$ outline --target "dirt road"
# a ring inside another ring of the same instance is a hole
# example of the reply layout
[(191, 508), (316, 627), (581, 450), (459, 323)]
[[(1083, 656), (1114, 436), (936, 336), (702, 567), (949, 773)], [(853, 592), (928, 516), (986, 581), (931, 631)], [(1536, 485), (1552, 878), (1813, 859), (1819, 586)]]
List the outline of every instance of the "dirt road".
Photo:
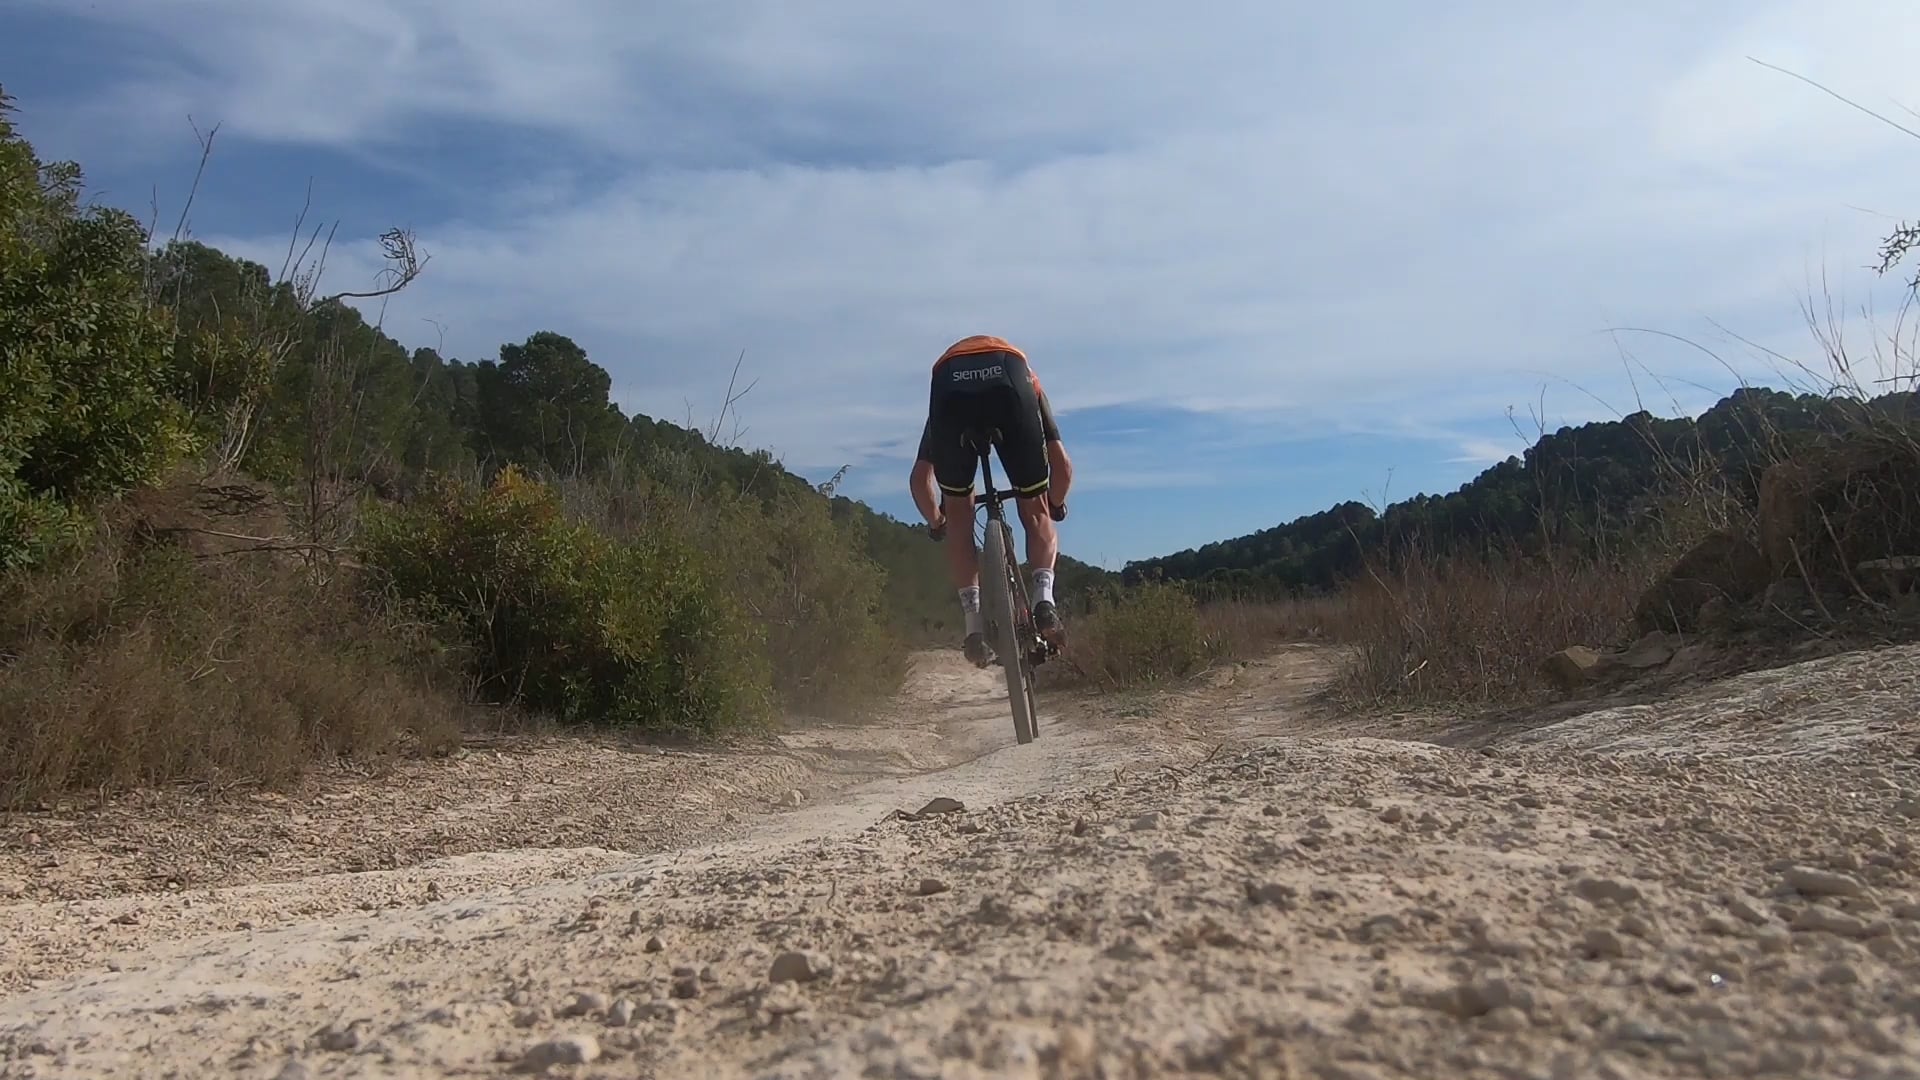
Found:
[(291, 799), (186, 793), (12, 820), (0, 828), (1, 1076), (483, 1076), (896, 1077), (1209, 1075), (1299, 1077), (1920, 1077), (1920, 648), (1836, 657), (1700, 688), (1680, 698), (1488, 733), (1401, 717), (1388, 740), (1299, 706), (1325, 658), (1295, 650), (1154, 699), (1052, 702), (1042, 741), (1017, 747), (989, 676), (928, 656), (888, 723), (823, 726), (726, 753), (670, 755), (552, 740), (508, 745), (379, 777), (331, 776)]

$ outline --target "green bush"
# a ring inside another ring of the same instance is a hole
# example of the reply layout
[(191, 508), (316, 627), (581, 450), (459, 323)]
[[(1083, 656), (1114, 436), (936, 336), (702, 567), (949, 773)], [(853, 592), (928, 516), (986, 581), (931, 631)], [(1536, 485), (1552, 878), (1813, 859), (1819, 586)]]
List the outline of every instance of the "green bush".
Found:
[(73, 165), (42, 165), (8, 119), (9, 101), (0, 93), (0, 572), (33, 564), (80, 530), (77, 508), (153, 478), (190, 443), (184, 411), (165, 394), (172, 382), (170, 321), (147, 301), (144, 229), (124, 211), (80, 208), (80, 171)]
[(364, 555), (395, 596), (459, 627), (484, 695), (495, 701), (513, 701), (568, 721), (706, 734), (764, 718), (769, 704), (769, 678), (758, 635), (733, 596), (721, 587), (706, 555), (663, 529), (647, 529), (619, 540), (565, 518), (558, 493), (510, 467), (485, 489), (443, 480), (408, 507), (371, 512), (365, 528)]
[(868, 703), (896, 688), (903, 669), (903, 650), (889, 620), (885, 573), (868, 556), (858, 522), (834, 519), (827, 500), (788, 492), (765, 502), (732, 492), (706, 495), (702, 513), (673, 518), (675, 530), (714, 555), (731, 595), (738, 597), (760, 629), (775, 688), (784, 702), (802, 709), (852, 708)]
[(1188, 592), (1176, 584), (1150, 580), (1133, 587), (1102, 593), (1092, 614), (1078, 620), (1071, 630), (1070, 658), (1082, 677), (1100, 687), (1136, 686), (1189, 675), (1200, 669), (1210, 657), (1209, 636), (1199, 607)]

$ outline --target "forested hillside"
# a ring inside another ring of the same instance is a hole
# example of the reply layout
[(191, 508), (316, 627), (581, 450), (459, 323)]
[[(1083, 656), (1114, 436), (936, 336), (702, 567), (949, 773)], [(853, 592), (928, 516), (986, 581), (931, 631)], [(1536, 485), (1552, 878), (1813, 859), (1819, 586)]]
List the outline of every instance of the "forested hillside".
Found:
[[(529, 713), (577, 722), (710, 734), (789, 712), (859, 709), (895, 688), (914, 637), (955, 645), (958, 608), (939, 547), (913, 528), (793, 474), (769, 455), (615, 406), (610, 373), (564, 333), (542, 329), (475, 361), (401, 344), (354, 307), (409, 287), (430, 261), (403, 229), (382, 235), (387, 269), (375, 282), (337, 282), (324, 270), (331, 230), (310, 223), (296, 234), (277, 268), (233, 257), (184, 234), (157, 237), (132, 213), (90, 202), (78, 164), (39, 161), (0, 93), (0, 701), (0, 804), (59, 790), (238, 775), (271, 781), (310, 759), (445, 746), (473, 705), (504, 719)], [(1106, 575), (1064, 559), (1063, 601)], [(715, 433), (728, 424), (725, 378), (715, 381)]]
[(1416, 547), (1423, 556), (1536, 554), (1550, 549), (1594, 554), (1629, 543), (1645, 530), (1658, 527), (1676, 492), (1692, 490), (1752, 502), (1765, 465), (1786, 458), (1811, 437), (1858, 428), (1865, 413), (1884, 420), (1911, 420), (1917, 407), (1913, 392), (1888, 393), (1865, 404), (1842, 398), (1743, 387), (1696, 418), (1662, 419), (1642, 411), (1616, 421), (1590, 423), (1545, 434), (1521, 456), (1497, 463), (1451, 494), (1414, 496), (1378, 511), (1353, 501), (1255, 533), (1127, 565), (1122, 574), (1129, 582), (1152, 578), (1194, 583), (1203, 595), (1273, 597), (1332, 591), (1361, 570), (1363, 554), (1379, 554), (1388, 562)]

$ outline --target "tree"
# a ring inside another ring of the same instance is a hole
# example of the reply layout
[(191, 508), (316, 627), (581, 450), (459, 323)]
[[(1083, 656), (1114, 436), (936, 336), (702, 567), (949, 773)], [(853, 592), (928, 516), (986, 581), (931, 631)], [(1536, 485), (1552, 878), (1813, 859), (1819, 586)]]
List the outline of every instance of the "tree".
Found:
[(122, 210), (80, 208), (81, 170), (71, 163), (43, 164), (10, 122), (11, 101), (0, 91), (0, 462), (0, 571), (35, 562), (74, 527), (75, 513), (85, 505), (153, 478), (191, 443), (184, 413), (167, 394), (172, 384), (170, 319), (147, 301), (144, 229)]
[(498, 363), (483, 362), (476, 373), (482, 426), (495, 462), (542, 466), (561, 473), (578, 473), (604, 464), (615, 453), (627, 421), (610, 399), (611, 377), (569, 337), (542, 330), (517, 345), (502, 345)]

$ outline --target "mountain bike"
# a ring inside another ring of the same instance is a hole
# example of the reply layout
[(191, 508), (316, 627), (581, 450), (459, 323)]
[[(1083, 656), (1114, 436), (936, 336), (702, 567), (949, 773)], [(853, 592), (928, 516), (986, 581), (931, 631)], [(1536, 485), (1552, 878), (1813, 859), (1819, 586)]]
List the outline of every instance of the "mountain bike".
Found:
[(1042, 637), (1036, 629), (1018, 558), (1014, 553), (1012, 530), (1002, 508), (1005, 501), (1015, 498), (1014, 493), (996, 491), (992, 478), (991, 447), (1000, 440), (1000, 431), (969, 432), (963, 437), (980, 455), (984, 492), (975, 496), (975, 507), (985, 507), (984, 535), (978, 542), (982, 610), (988, 641), (1005, 673), (1016, 737), (1022, 745), (1040, 736), (1034, 688), (1034, 669), (1058, 653), (1057, 647)]

